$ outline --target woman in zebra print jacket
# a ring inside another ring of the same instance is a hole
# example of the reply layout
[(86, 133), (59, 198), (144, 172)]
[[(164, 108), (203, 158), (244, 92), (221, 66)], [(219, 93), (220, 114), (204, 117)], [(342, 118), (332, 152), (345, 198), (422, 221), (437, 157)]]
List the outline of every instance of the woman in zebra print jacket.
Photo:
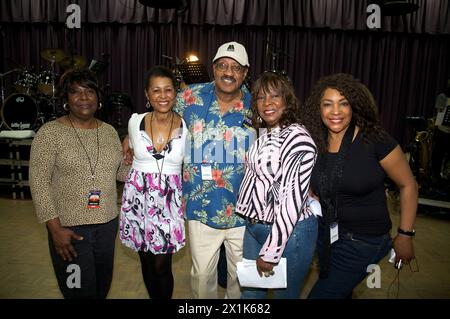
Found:
[[(308, 195), (311, 174), (318, 152), (316, 143), (322, 143), (319, 139), (314, 142), (313, 137), (320, 138), (320, 133), (314, 129), (320, 127), (320, 117), (313, 112), (300, 112), (299, 103), (290, 80), (284, 75), (273, 72), (264, 72), (256, 81), (252, 90), (253, 125), (259, 132), (258, 137), (247, 153), (245, 175), (240, 187), (236, 212), (246, 219), (246, 229), (244, 237), (243, 258), (256, 260), (257, 269), (260, 275), (270, 276), (273, 272), (273, 268), (284, 256), (287, 260), (287, 288), (274, 290), (274, 298), (298, 298), (305, 276), (308, 271), (314, 252), (317, 235), (317, 220), (309, 206), (310, 199)], [(243, 288), (241, 296), (245, 299), (267, 297), (267, 289), (253, 288)]]

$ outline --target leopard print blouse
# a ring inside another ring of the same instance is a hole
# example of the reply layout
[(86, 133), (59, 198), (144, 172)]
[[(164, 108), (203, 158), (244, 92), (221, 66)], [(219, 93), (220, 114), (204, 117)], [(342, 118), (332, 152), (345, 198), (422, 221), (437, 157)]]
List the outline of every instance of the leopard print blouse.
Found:
[[(34, 138), (31, 148), (29, 176), (31, 192), (38, 221), (42, 223), (58, 217), (62, 226), (70, 226), (105, 223), (115, 218), (118, 214), (117, 200), (116, 179), (124, 181), (128, 172), (129, 167), (122, 164), (122, 152), (121, 143), (117, 133), (113, 127), (107, 123), (99, 122), (97, 144), (97, 129), (75, 129), (81, 139), (82, 145), (73, 128), (56, 121), (51, 121), (41, 127)], [(88, 208), (88, 196), (90, 191), (100, 191), (100, 207)], [(92, 180), (90, 166), (94, 167), (97, 162)], [(90, 164), (86, 152), (89, 154)]]

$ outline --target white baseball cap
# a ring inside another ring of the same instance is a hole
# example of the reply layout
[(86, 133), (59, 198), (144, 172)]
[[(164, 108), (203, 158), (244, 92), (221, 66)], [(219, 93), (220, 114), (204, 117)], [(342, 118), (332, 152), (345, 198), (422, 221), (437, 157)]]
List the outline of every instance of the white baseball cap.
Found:
[(233, 59), (243, 66), (249, 67), (249, 63), (247, 53), (245, 48), (242, 44), (235, 42), (229, 42), (220, 46), (213, 60), (213, 63), (217, 60), (224, 57), (232, 58)]

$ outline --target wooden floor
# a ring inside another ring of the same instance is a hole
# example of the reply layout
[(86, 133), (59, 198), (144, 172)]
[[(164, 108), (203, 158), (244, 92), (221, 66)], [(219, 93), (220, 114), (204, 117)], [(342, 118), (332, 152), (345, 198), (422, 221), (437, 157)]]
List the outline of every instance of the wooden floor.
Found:
[[(2, 198), (0, 202), (0, 298), (62, 298), (57, 285), (50, 259), (47, 244), (46, 231), (44, 225), (37, 223), (31, 200), (14, 200)], [(417, 235), (415, 240), (416, 254), (419, 265), (419, 272), (411, 272), (407, 266), (400, 271), (400, 298), (450, 298), (450, 219), (446, 216), (440, 218), (423, 214), (419, 214), (416, 225)], [(139, 299), (148, 298), (141, 274), (139, 261), (136, 254), (122, 245), (117, 240), (113, 282), (108, 298)], [(187, 299), (191, 298), (189, 286), (189, 274), (191, 265), (188, 246), (174, 256), (173, 265), (175, 284), (173, 297), (179, 299)], [(354, 298), (387, 298), (388, 288), (395, 276), (396, 270), (385, 259), (380, 263), (381, 269), (381, 288), (367, 288), (366, 281), (362, 282), (354, 292)], [(314, 264), (313, 265), (301, 295), (304, 299), (317, 277)], [(398, 214), (392, 212), (392, 220), (397, 226)], [(219, 296), (223, 296), (224, 289), (220, 289)]]

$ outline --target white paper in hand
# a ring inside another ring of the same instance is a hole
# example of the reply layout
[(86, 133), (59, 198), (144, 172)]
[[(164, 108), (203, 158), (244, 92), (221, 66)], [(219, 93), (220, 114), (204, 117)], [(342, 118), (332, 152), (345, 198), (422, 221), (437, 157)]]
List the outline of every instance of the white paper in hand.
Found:
[(309, 197), (307, 201), (307, 205), (309, 205), (309, 207), (313, 215), (317, 217), (318, 216), (322, 217), (322, 213), (321, 206), (319, 201), (312, 197)]
[(266, 278), (263, 274), (262, 278), (258, 273), (255, 260), (244, 259), (240, 262), (237, 263), (237, 273), (240, 285), (243, 287), (262, 288), (287, 288), (287, 277), (286, 258), (281, 258), (281, 259), (278, 265), (274, 266), (273, 270), (275, 274)]

